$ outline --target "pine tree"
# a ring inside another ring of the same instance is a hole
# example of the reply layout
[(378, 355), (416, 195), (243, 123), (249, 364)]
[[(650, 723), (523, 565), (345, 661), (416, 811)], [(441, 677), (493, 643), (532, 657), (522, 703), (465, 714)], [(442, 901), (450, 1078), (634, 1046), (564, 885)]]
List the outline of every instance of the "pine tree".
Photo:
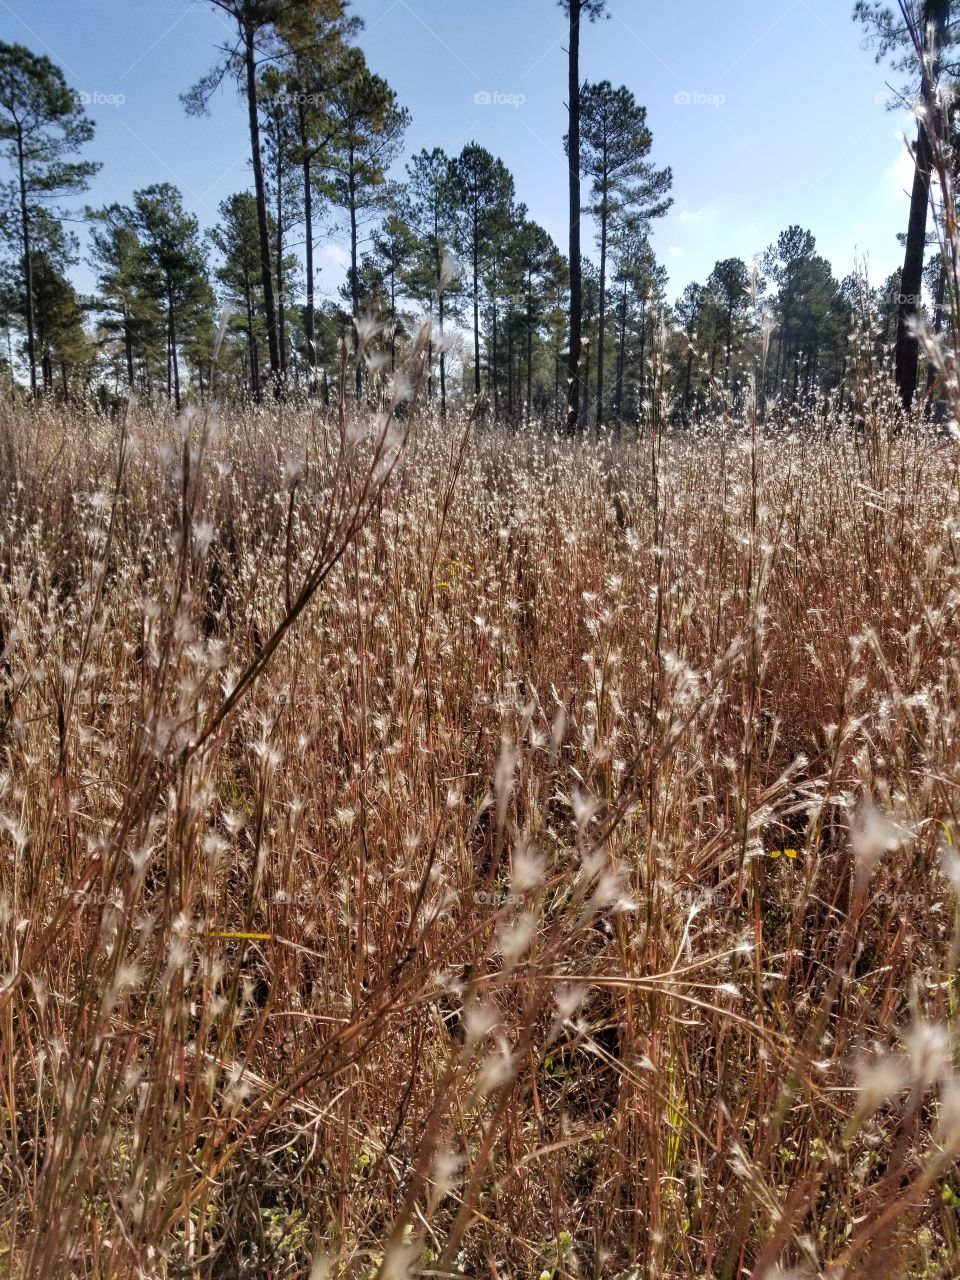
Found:
[[(496, 245), (497, 232), (509, 214), (514, 192), (513, 179), (503, 162), (475, 143), (469, 143), (452, 164), (452, 188), (456, 211), (456, 240), (458, 251), (469, 265), (473, 311), (474, 365), (474, 389), (476, 398), (480, 397), (480, 290), (485, 271), (491, 264), (486, 260)], [(494, 306), (493, 320), (496, 325), (496, 310)], [(493, 342), (495, 351), (496, 336), (494, 331)]]
[(166, 324), (167, 354), (167, 396), (179, 411), (182, 402), (179, 348), (209, 319), (213, 301), (196, 217), (185, 212), (180, 192), (171, 184), (161, 182), (134, 193), (137, 227), (144, 249), (145, 277), (147, 289), (163, 305)]
[(675, 312), (682, 326), (685, 342), (682, 405), (684, 421), (688, 421), (692, 406), (692, 373), (699, 326), (705, 303), (705, 288), (694, 281), (686, 286), (682, 295), (675, 305)]
[(526, 340), (525, 363), (526, 380), (525, 397), (525, 423), (530, 424), (534, 396), (533, 385), (534, 341), (547, 319), (549, 304), (549, 288), (559, 255), (557, 247), (545, 229), (532, 220), (524, 220), (516, 232), (517, 252), (523, 308), (523, 329)]
[(837, 383), (841, 352), (849, 325), (841, 300), (840, 287), (825, 259), (816, 254), (815, 240), (810, 232), (795, 225), (780, 234), (776, 245), (767, 250), (762, 260), (764, 274), (776, 288), (774, 303), (777, 332), (776, 356), (769, 373), (773, 392), (783, 392), (790, 401), (811, 397), (817, 389), (828, 389)]
[(650, 324), (654, 310), (662, 305), (666, 281), (666, 270), (657, 264), (643, 221), (626, 219), (617, 229), (612, 244), (616, 266), (615, 280), (620, 290), (618, 322), (616, 380), (614, 402), (614, 416), (619, 430), (625, 415), (627, 372), (634, 362), (638, 368), (638, 400), (631, 408), (631, 412), (639, 415), (646, 388), (646, 362)]
[(230, 327), (239, 327), (245, 338), (244, 379), (253, 398), (259, 401), (261, 390), (261, 346), (265, 333), (262, 317), (262, 286), (259, 270), (259, 241), (255, 198), (250, 192), (239, 192), (222, 201), (219, 207), (220, 222), (208, 234), (209, 241), (221, 258), (214, 274), (221, 287), (222, 298), (234, 309)]
[(261, 277), (271, 376), (275, 395), (282, 395), (283, 388), (278, 319), (273, 270), (273, 256), (268, 224), (267, 194), (263, 168), (258, 87), (260, 62), (263, 58), (278, 59), (286, 48), (304, 46), (317, 22), (328, 11), (331, 0), (298, 0), (295, 5), (288, 0), (206, 0), (210, 5), (228, 19), (236, 31), (236, 43), (223, 51), (222, 59), (181, 97), (189, 115), (208, 114), (210, 101), (226, 77), (232, 76), (246, 101), (258, 225)]
[(744, 311), (748, 299), (749, 287), (749, 272), (745, 263), (739, 258), (729, 258), (717, 262), (707, 280), (707, 289), (718, 310), (717, 335), (724, 344), (724, 356), (723, 387), (729, 386), (730, 367), (735, 328)]
[(444, 343), (448, 286), (452, 268), (448, 250), (456, 233), (453, 214), (454, 172), (449, 158), (440, 147), (430, 151), (422, 150), (406, 165), (407, 181), (403, 204), (407, 223), (415, 239), (416, 264), (414, 279), (419, 278), (423, 295), (431, 312), (436, 308), (439, 345), (439, 374), (441, 417), (446, 417), (446, 353)]
[(583, 15), (593, 22), (604, 13), (606, 0), (559, 0), (568, 20), (568, 119), (567, 142), (569, 202), (569, 327), (567, 429), (573, 433), (580, 423), (580, 373), (582, 322), (582, 272), (580, 226), (581, 213), (580, 160), (580, 73), (579, 69), (580, 25)]
[(66, 195), (84, 190), (99, 166), (91, 162), (69, 159), (93, 138), (94, 124), (84, 113), (77, 94), (70, 90), (61, 69), (48, 59), (20, 45), (0, 43), (0, 139), (7, 144), (7, 155), (15, 170), (19, 217), (18, 244), (22, 275), (27, 356), (31, 393), (37, 394), (36, 298), (33, 276), (34, 254), (32, 239), (43, 205)]
[(326, 0), (325, 4), (316, 4), (312, 22), (287, 33), (283, 60), (285, 97), (292, 116), (296, 139), (294, 158), (300, 169), (303, 210), (306, 292), (303, 317), (305, 350), (308, 369), (308, 390), (312, 396), (319, 390), (316, 333), (316, 273), (314, 261), (315, 198), (329, 199), (332, 193), (327, 178), (337, 126), (330, 109), (330, 99), (338, 77), (342, 73), (349, 40), (362, 29), (362, 20), (345, 15), (345, 0)]
[(611, 223), (626, 218), (644, 230), (650, 220), (666, 213), (672, 202), (668, 194), (672, 181), (671, 169), (656, 170), (647, 160), (652, 144), (652, 135), (646, 123), (646, 109), (637, 103), (632, 93), (624, 86), (615, 89), (608, 80), (595, 84), (585, 84), (580, 90), (581, 171), (590, 181), (591, 204), (587, 209), (597, 218), (599, 230), (599, 282), (596, 421), (598, 428), (602, 425), (604, 406), (604, 379), (607, 252)]
[(942, 74), (957, 76), (957, 64), (947, 65), (945, 53), (958, 39), (955, 0), (901, 0), (897, 13), (879, 0), (858, 0), (853, 15), (867, 27), (869, 41), (874, 45), (878, 62), (892, 53), (898, 70), (920, 68), (919, 97), (922, 109), (918, 116), (917, 140), (914, 150), (914, 171), (898, 308), (895, 356), (895, 375), (903, 406), (909, 410), (916, 392), (919, 363), (919, 343), (915, 326), (921, 311), (925, 238), (932, 163), (932, 146), (927, 124), (938, 113), (937, 90)]
[(415, 259), (417, 240), (396, 203), (384, 221), (382, 227), (372, 235), (372, 246), (387, 289), (389, 324), (390, 369), (395, 372), (397, 339), (404, 332), (397, 300), (402, 296), (407, 271)]
[[(94, 348), (85, 330), (86, 310), (68, 276), (78, 259), (78, 244), (75, 234), (66, 232), (60, 221), (49, 210), (39, 209), (33, 221), (31, 249), (36, 354), (44, 393), (57, 395), (64, 400), (71, 399), (74, 392), (81, 393), (86, 389), (93, 364)], [(18, 308), (25, 319), (22, 295), (18, 295)]]
[[(390, 196), (385, 174), (398, 153), (410, 117), (406, 109), (399, 106), (395, 93), (383, 79), (370, 71), (361, 52), (352, 48), (344, 58), (330, 101), (330, 107), (336, 126), (331, 174), (334, 203), (346, 214), (350, 240), (349, 288), (354, 327), (354, 353), (359, 353), (356, 325), (360, 318), (359, 244), (362, 224), (384, 208)], [(355, 374), (356, 395), (359, 400), (362, 387), (362, 367), (357, 358)]]
[(101, 342), (108, 345), (119, 339), (122, 352), (123, 377), (128, 393), (133, 393), (139, 384), (144, 388), (149, 380), (145, 366), (163, 330), (163, 321), (153, 298), (149, 297), (143, 287), (145, 265), (143, 247), (138, 234), (135, 210), (115, 202), (99, 210), (87, 210), (87, 216), (91, 224), (89, 264), (95, 273), (97, 286), (96, 309), (100, 316)]

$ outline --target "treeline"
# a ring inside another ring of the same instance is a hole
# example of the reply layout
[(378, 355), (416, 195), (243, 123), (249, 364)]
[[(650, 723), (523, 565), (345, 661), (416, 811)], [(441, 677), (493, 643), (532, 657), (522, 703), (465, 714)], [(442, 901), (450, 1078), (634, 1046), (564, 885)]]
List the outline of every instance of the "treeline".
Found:
[[(645, 109), (628, 89), (606, 81), (580, 84), (565, 145), (575, 136), (579, 163), (571, 166), (571, 199), (596, 227), (595, 258), (576, 256), (577, 271), (544, 229), (531, 219), (503, 162), (473, 141), (454, 157), (435, 147), (408, 158), (401, 181), (391, 178), (410, 119), (388, 83), (370, 69), (355, 42), (361, 26), (341, 0), (207, 0), (231, 20), (235, 38), (206, 76), (181, 96), (188, 113), (206, 114), (223, 86), (232, 84), (246, 103), (253, 186), (222, 201), (216, 226), (204, 234), (176, 186), (160, 182), (133, 193), (129, 202), (84, 211), (91, 227), (86, 259), (97, 285), (94, 296), (80, 296), (69, 279), (80, 258), (79, 240), (66, 221), (61, 202), (84, 193), (98, 167), (82, 156), (95, 128), (58, 66), (20, 45), (0, 45), (0, 128), (12, 174), (0, 192), (0, 234), (7, 252), (0, 268), (0, 310), (6, 330), (5, 372), (12, 387), (22, 380), (32, 394), (115, 403), (128, 395), (175, 405), (216, 395), (252, 399), (297, 395), (330, 398), (344, 357), (350, 364), (350, 395), (374, 398), (429, 319), (427, 393), (443, 415), (452, 397), (485, 395), (495, 418), (509, 422), (637, 423), (649, 415), (651, 397), (666, 394), (676, 416), (688, 422), (739, 396), (752, 377), (765, 404), (841, 401), (854, 375), (853, 332), (867, 332), (881, 357), (894, 348), (905, 307), (899, 273), (874, 293), (854, 276), (838, 282), (809, 232), (793, 225), (754, 264), (728, 257), (670, 306), (666, 273), (650, 246), (651, 225), (670, 208), (671, 170), (655, 167)], [(336, 299), (316, 297), (317, 240), (337, 229), (350, 245), (346, 278)], [(580, 6), (567, 2), (573, 51), (579, 39)], [(943, 287), (934, 262), (928, 284), (934, 300)], [(599, 17), (603, 0), (592, 0), (583, 13)], [(570, 245), (579, 246), (579, 219), (573, 217)]]

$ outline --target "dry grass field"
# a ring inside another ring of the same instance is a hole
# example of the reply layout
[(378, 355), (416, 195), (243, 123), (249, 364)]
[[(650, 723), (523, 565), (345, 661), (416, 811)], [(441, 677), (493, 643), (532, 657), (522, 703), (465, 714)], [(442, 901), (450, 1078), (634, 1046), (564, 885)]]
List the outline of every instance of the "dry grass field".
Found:
[(0, 574), (0, 1269), (12, 1277), (703, 1277), (954, 1277), (960, 1266), (960, 1089), (956, 1024), (960, 813), (959, 447), (916, 426), (901, 432), (877, 389), (857, 432), (833, 420), (764, 431), (720, 416), (709, 429), (576, 444), (412, 413), (359, 421), (303, 406), (169, 416), (131, 407), (123, 424), (64, 410), (2, 411)]

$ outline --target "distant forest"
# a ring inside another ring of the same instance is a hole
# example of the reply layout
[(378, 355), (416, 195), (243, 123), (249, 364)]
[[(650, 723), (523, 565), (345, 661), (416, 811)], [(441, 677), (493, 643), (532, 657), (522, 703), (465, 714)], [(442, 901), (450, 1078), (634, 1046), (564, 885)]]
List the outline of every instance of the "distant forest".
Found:
[[(931, 161), (923, 114), (956, 72), (950, 61), (960, 3), (940, 0), (894, 10), (862, 0), (854, 11), (877, 55), (907, 72), (917, 38), (937, 50), (917, 84), (903, 88), (917, 104), (915, 175), (902, 269), (872, 288), (856, 273), (838, 281), (810, 231), (793, 224), (753, 263), (729, 256), (673, 301), (650, 241), (651, 226), (671, 205), (672, 169), (659, 163), (645, 110), (628, 87), (579, 78), (579, 47), (606, 0), (568, 0), (570, 240), (562, 248), (530, 217), (504, 162), (473, 141), (454, 157), (437, 148), (408, 156), (403, 180), (392, 179), (411, 117), (387, 82), (369, 68), (356, 41), (362, 25), (340, 0), (207, 0), (231, 20), (235, 39), (201, 80), (181, 94), (186, 112), (215, 112), (218, 92), (232, 86), (246, 103), (253, 185), (220, 203), (218, 224), (204, 235), (176, 186), (160, 182), (132, 193), (129, 203), (86, 209), (95, 295), (82, 296), (70, 281), (81, 248), (63, 213), (81, 199), (98, 166), (83, 158), (95, 125), (58, 66), (22, 45), (0, 44), (0, 134), (9, 172), (0, 192), (0, 314), (5, 335), (0, 371), (13, 393), (115, 405), (128, 395), (177, 407), (215, 394), (236, 399), (338, 395), (344, 368), (350, 396), (372, 399), (418, 340), (426, 352), (428, 395), (442, 415), (454, 398), (485, 396), (490, 414), (504, 423), (539, 422), (572, 430), (644, 422), (653, 394), (664, 395), (674, 418), (687, 423), (742, 396), (748, 377), (765, 406), (840, 407), (860, 376), (860, 352), (891, 363), (904, 405), (936, 388), (917, 339), (917, 321), (939, 332), (948, 323), (941, 255), (928, 227)], [(316, 299), (314, 253), (319, 235), (334, 225), (349, 235), (349, 265), (338, 301)], [(589, 258), (581, 253), (581, 214), (597, 231)]]

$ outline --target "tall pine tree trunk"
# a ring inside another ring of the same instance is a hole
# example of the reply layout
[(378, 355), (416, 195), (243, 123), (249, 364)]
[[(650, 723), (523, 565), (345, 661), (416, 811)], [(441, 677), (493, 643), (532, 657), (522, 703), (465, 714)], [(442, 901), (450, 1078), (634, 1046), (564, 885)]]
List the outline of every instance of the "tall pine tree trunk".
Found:
[(930, 146), (924, 122), (919, 121), (914, 174), (897, 316), (897, 328), (895, 352), (895, 374), (897, 386), (904, 408), (909, 409), (916, 391), (919, 362), (919, 341), (911, 327), (916, 321), (920, 312), (931, 164)]
[(285, 383), (287, 371), (285, 341), (285, 300), (283, 290), (283, 242), (282, 169), (280, 153), (278, 148), (276, 174), (277, 190), (276, 211), (276, 261), (278, 340), (280, 371)]
[[(939, 337), (942, 331), (946, 286), (946, 274), (942, 260), (941, 261), (937, 277), (937, 282), (934, 299), (934, 336)], [(926, 384), (928, 397), (932, 391), (937, 377), (937, 371), (933, 361), (928, 361), (927, 380)], [(928, 404), (928, 409), (932, 407), (932, 404)]]
[(308, 138), (305, 106), (299, 94), (298, 117), (299, 138), (302, 151), (302, 176), (304, 191), (305, 252), (306, 296), (304, 314), (304, 328), (308, 365), (308, 395), (315, 396), (317, 389), (317, 358), (315, 332), (315, 302), (312, 179), (312, 158), (308, 148)]
[(475, 378), (475, 397), (479, 399), (481, 391), (479, 334), (479, 238), (478, 211), (475, 203), (474, 210), (472, 253), (473, 320), (474, 340)]
[(569, 271), (570, 275), (568, 376), (567, 429), (571, 434), (580, 426), (580, 365), (582, 341), (582, 270), (580, 244), (580, 98), (579, 47), (581, 0), (569, 0), (568, 83), (569, 126), (568, 131), (569, 225)]
[(590, 345), (587, 341), (583, 357), (583, 377), (581, 381), (581, 392), (582, 402), (580, 410), (580, 424), (586, 423), (587, 417), (587, 413), (590, 377)]
[(444, 318), (444, 297), (443, 290), (439, 289), (438, 300), (440, 343), (440, 356), (439, 360), (440, 380), (441, 418), (446, 419), (446, 391), (445, 368)]
[[(918, 126), (914, 173), (898, 308), (895, 359), (896, 382), (904, 408), (909, 409), (916, 391), (919, 365), (919, 341), (913, 327), (920, 313), (927, 213), (932, 162), (932, 150), (924, 119), (920, 118)], [(921, 64), (921, 97), (928, 119), (933, 119), (938, 109), (936, 96), (941, 50), (943, 46), (950, 9), (950, 0), (925, 0), (921, 17), (922, 27), (920, 32), (927, 57)]]
[(123, 313), (123, 330), (124, 346), (129, 395), (133, 395), (134, 383), (133, 345), (129, 313), (124, 302)]
[(254, 179), (262, 280), (270, 365), (274, 394), (280, 396), (282, 388), (281, 370), (268, 222), (259, 130), (255, 50), (255, 34), (253, 26), (248, 22), (243, 27), (249, 131)]
[(35, 320), (32, 254), (25, 174), (23, 130), (17, 129), (17, 152), (24, 269), (25, 304), (27, 328), (27, 348), (31, 393), (35, 399), (37, 392)]
[(175, 319), (175, 313), (172, 288), (168, 278), (168, 327), (170, 356), (173, 379), (173, 389), (175, 409), (178, 413), (181, 408), (181, 397), (179, 371), (177, 351), (177, 341)]
[(492, 289), (491, 294), (492, 320), (492, 338), (490, 372), (490, 381), (492, 388), (492, 393), (494, 417), (494, 422), (499, 421), (498, 353), (498, 318), (496, 294)]
[(355, 356), (355, 399), (360, 400), (362, 392), (362, 370), (359, 349), (359, 331), (357, 325), (359, 318), (358, 234), (356, 175), (356, 162), (354, 150), (351, 145), (349, 153), (348, 193), (350, 226), (350, 280), (352, 313), (354, 322), (353, 347)]
[(250, 390), (254, 399), (259, 401), (260, 395), (259, 373), (257, 348), (254, 327), (254, 319), (251, 284), (244, 267), (244, 292), (246, 316), (246, 325), (250, 366)]
[(561, 346), (559, 338), (556, 341), (554, 354), (555, 362), (554, 397), (554, 427), (559, 430), (560, 392)]
[(391, 373), (395, 372), (396, 360), (396, 338), (397, 334), (396, 311), (396, 270), (391, 266), (390, 279), (391, 349)]
[(596, 423), (598, 430), (602, 425), (603, 411), (605, 337), (605, 277), (607, 250), (607, 232), (608, 214), (605, 195), (601, 211), (601, 229), (599, 285), (597, 376), (597, 398)]
[(627, 281), (625, 275), (620, 307), (619, 328), (618, 359), (616, 381), (616, 396), (615, 411), (618, 428), (622, 423), (623, 399), (623, 386), (625, 370), (626, 324), (627, 302)]
[(514, 399), (514, 378), (513, 361), (514, 339), (514, 328), (512, 308), (508, 308), (506, 319), (508, 333), (507, 354), (507, 411), (509, 420), (513, 425), (515, 412)]
[(525, 421), (528, 426), (531, 418), (532, 390), (532, 332), (533, 328), (532, 307), (532, 280), (528, 277), (526, 325), (527, 329), (526, 354), (526, 398)]

